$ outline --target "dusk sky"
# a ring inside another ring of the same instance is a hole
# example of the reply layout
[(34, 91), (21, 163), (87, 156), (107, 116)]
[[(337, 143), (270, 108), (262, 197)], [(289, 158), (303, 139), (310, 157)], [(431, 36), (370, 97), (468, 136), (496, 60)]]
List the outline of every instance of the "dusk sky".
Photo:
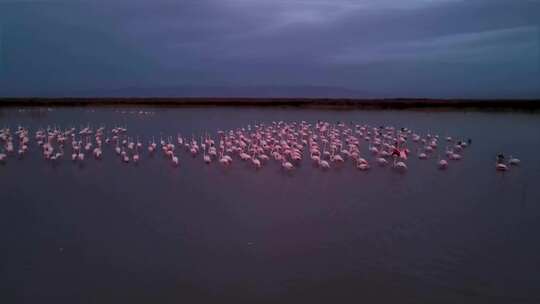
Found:
[(116, 0), (22, 1), (0, 0), (0, 96), (89, 96), (122, 95), (288, 95), (329, 95), (357, 97), (407, 97), (540, 98), (540, 1), (529, 0), (252, 0), (120, 1)]

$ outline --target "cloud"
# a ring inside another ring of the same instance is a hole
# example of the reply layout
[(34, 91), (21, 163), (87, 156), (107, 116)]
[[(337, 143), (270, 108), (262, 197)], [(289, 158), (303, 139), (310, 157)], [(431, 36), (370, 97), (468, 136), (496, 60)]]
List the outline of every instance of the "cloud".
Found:
[(391, 42), (377, 45), (370, 48), (359, 47), (347, 48), (331, 58), (338, 64), (365, 64), (375, 62), (412, 60), (417, 61), (437, 61), (457, 63), (486, 64), (511, 64), (525, 60), (533, 64), (538, 64), (538, 54), (540, 54), (540, 42), (538, 38), (540, 34), (540, 28), (531, 26), (507, 29), (455, 34), (448, 35), (399, 43)]
[[(539, 39), (540, 2), (532, 0), (399, 0), (282, 0), (270, 1), (256, 0), (108, 1), (84, 1), (28, 3), (0, 2), (0, 95), (19, 94), (53, 94), (123, 87), (196, 86), (215, 85), (238, 86), (255, 85), (338, 86), (350, 89), (373, 92), (377, 95), (448, 96), (453, 94), (477, 96), (515, 95), (540, 97)], [(467, 71), (467, 77), (477, 85), (471, 87), (462, 80), (461, 71)]]

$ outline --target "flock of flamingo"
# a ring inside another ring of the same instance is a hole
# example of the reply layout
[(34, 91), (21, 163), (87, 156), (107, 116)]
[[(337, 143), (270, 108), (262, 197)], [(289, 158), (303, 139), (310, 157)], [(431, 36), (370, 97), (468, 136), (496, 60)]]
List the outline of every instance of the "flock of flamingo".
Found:
[[(34, 134), (36, 151), (41, 151), (44, 160), (56, 162), (68, 157), (74, 162), (84, 162), (87, 154), (98, 160), (103, 158), (105, 149), (113, 150), (117, 157), (124, 163), (139, 163), (144, 156), (152, 156), (160, 152), (175, 167), (180, 166), (180, 156), (183, 150), (194, 158), (201, 158), (204, 163), (209, 164), (216, 162), (227, 168), (237, 161), (249, 163), (257, 170), (272, 161), (278, 162), (283, 169), (289, 171), (299, 167), (300, 163), (306, 158), (316, 167), (325, 170), (349, 161), (358, 169), (363, 171), (370, 170), (372, 166), (389, 167), (398, 172), (406, 172), (408, 168), (407, 161), (412, 154), (420, 160), (435, 161), (436, 168), (443, 170), (447, 169), (452, 161), (461, 161), (466, 148), (473, 142), (469, 139), (464, 140), (432, 134), (420, 135), (408, 129), (389, 126), (378, 127), (358, 124), (332, 123), (321, 121), (311, 124), (305, 121), (297, 122), (286, 122), (281, 121), (268, 124), (257, 124), (232, 130), (218, 130), (214, 136), (206, 132), (199, 136), (161, 136), (157, 142), (153, 136), (145, 145), (139, 137), (128, 136), (127, 127), (117, 127), (107, 130), (104, 126), (61, 129), (57, 127), (39, 128)], [(20, 126), (14, 132), (8, 128), (0, 129), (0, 163), (6, 163), (10, 157), (24, 157), (30, 149), (30, 129)], [(494, 169), (500, 171), (506, 171), (520, 163), (519, 159), (498, 154)], [(367, 148), (368, 153), (361, 153), (362, 146)]]

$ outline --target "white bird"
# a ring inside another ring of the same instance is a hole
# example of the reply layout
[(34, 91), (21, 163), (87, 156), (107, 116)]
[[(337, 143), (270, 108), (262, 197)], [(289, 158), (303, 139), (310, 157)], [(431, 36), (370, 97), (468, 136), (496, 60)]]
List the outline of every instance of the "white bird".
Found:
[(406, 164), (402, 161), (400, 161), (398, 162), (396, 157), (394, 157), (394, 163), (393, 165), (395, 169), (401, 172), (403, 172), (407, 171), (408, 168)]
[(510, 165), (514, 165), (516, 166), (520, 164), (520, 159), (512, 157), (511, 155), (508, 162)]

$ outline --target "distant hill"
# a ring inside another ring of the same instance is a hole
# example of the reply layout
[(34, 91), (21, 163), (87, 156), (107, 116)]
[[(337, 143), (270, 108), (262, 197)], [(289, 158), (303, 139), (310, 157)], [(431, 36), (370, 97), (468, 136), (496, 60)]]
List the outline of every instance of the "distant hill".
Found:
[(135, 87), (129, 87), (118, 89), (87, 92), (73, 95), (79, 97), (211, 97), (215, 98), (234, 97), (265, 98), (359, 98), (374, 97), (364, 92), (340, 87), (326, 86), (237, 86), (233, 87), (225, 86), (177, 86), (173, 87), (157, 87), (153, 88)]
[(424, 99), (435, 100), (439, 99), (450, 100), (494, 100), (525, 100), (538, 99), (527, 97), (540, 95), (538, 89), (531, 91), (510, 91), (505, 94), (500, 94), (496, 96), (489, 96), (461, 93), (457, 91), (455, 95), (441, 94), (415, 96), (414, 94), (405, 92), (400, 95), (395, 95), (377, 90), (359, 90), (336, 86), (298, 85), (269, 85), (235, 86), (216, 85), (212, 86), (202, 86), (181, 85), (177, 86), (129, 86), (117, 88), (96, 88), (81, 90), (75, 88), (62, 91), (52, 90), (10, 90), (0, 87), (0, 98), (8, 98), (12, 97), (19, 98), (31, 97), (36, 98), (158, 98), (249, 98), (268, 99), (281, 98), (300, 99), (304, 98), (311, 99), (383, 99), (387, 100), (396, 99)]

